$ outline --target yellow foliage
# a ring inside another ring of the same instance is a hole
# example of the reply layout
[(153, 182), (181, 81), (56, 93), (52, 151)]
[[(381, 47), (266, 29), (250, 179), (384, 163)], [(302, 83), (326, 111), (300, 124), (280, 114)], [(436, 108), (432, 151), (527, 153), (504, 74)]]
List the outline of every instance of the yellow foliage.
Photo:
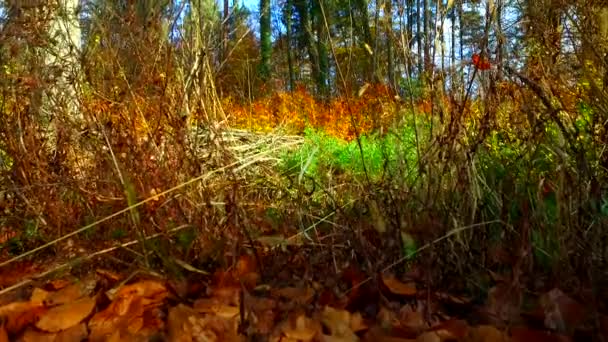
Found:
[(323, 129), (328, 133), (341, 138), (349, 140), (354, 138), (356, 132), (365, 133), (377, 128), (388, 126), (393, 119), (396, 106), (394, 98), (388, 88), (382, 85), (374, 85), (369, 87), (361, 97), (347, 99), (343, 97), (336, 98), (327, 103), (315, 99), (305, 90), (301, 88), (291, 92), (277, 92), (268, 97), (261, 98), (249, 104), (242, 105), (234, 102), (232, 98), (224, 98), (222, 104), (229, 115), (229, 119), (232, 126), (266, 132), (280, 126), (285, 128), (292, 133), (300, 133), (308, 126)]

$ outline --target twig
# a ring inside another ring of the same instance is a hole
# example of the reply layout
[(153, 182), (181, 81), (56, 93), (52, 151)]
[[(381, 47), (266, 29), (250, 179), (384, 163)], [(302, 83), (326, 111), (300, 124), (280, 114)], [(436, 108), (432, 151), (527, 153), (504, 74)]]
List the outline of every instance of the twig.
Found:
[[(242, 159), (211, 171), (168, 189), (156, 195), (152, 196), (125, 208), (74, 231), (47, 243), (1, 263), (0, 262), (0, 267), (3, 267), (18, 260), (22, 259), (37, 252), (56, 244), (57, 243), (88, 230), (100, 224), (125, 213), (133, 209), (141, 206), (151, 201), (156, 200), (161, 197), (199, 181), (204, 180), (219, 172), (226, 170), (237, 165), (241, 165), (249, 159), (254, 159), (254, 157), (259, 157), (259, 154)], [(275, 147), (266, 153), (282, 148), (280, 147)]]
[[(404, 256), (382, 269), (381, 273), (385, 272), (406, 260), (409, 259), (418, 253), (448, 238), (453, 235), (467, 230), (486, 225), (494, 223), (503, 223), (502, 220), (497, 219), (491, 221), (483, 222), (461, 227), (455, 228), (451, 230), (444, 235), (428, 243), (414, 251)], [(373, 279), (372, 277), (368, 277), (368, 278), (357, 284), (346, 291), (347, 293), (357, 288)]]
[[(0, 296), (26, 285), (36, 280), (40, 279), (65, 268), (76, 262), (88, 260), (101, 255), (109, 253), (118, 249), (127, 247), (141, 242), (141, 240), (134, 240), (98, 251), (87, 255), (74, 258), (64, 263), (54, 267), (4, 289), (0, 290)], [(167, 233), (171, 234), (191, 226), (192, 225), (185, 224), (172, 229), (166, 232), (153, 234), (145, 238), (146, 241), (152, 239), (159, 237)]]

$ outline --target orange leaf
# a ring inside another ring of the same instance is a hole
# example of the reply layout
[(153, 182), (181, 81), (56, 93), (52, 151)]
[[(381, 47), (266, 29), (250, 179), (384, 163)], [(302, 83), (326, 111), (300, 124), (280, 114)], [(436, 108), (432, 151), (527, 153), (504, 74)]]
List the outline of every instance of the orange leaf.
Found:
[(54, 341), (55, 342), (63, 342), (82, 341), (86, 339), (88, 335), (87, 327), (85, 323), (81, 323), (58, 333)]
[(9, 333), (15, 334), (23, 330), (23, 328), (31, 323), (35, 322), (38, 318), (46, 309), (41, 303), (31, 302), (16, 302), (0, 307), (0, 317), (5, 317), (6, 321), (5, 329)]
[(412, 296), (416, 295), (417, 291), (415, 283), (411, 282), (407, 283), (403, 283), (391, 275), (384, 274), (382, 277), (382, 281), (391, 293), (398, 295), (405, 296)]
[(58, 305), (71, 302), (77, 300), (85, 295), (84, 290), (81, 284), (73, 284), (58, 290), (60, 291), (49, 293), (44, 301), (45, 305), (50, 306)]
[(52, 342), (56, 341), (56, 333), (50, 333), (38, 331), (32, 328), (33, 327), (28, 327), (24, 332), (22, 335), (20, 340), (24, 342)]
[(0, 325), (0, 342), (9, 342), (8, 335), (6, 330), (4, 326), (5, 325)]
[(96, 303), (93, 298), (84, 298), (79, 300), (49, 309), (45, 314), (41, 316), (40, 320), (36, 323), (36, 327), (44, 331), (51, 332), (58, 332), (73, 327), (79, 323), (91, 313)]

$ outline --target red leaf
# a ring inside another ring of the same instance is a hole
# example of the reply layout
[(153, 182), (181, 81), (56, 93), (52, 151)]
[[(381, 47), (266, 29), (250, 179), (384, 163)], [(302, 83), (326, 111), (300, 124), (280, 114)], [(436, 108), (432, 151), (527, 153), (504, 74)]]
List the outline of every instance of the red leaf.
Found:
[(492, 67), (491, 66), (490, 62), (486, 59), (482, 59), (480, 55), (476, 53), (472, 55), (472, 60), (473, 64), (477, 69), (482, 70), (488, 70)]

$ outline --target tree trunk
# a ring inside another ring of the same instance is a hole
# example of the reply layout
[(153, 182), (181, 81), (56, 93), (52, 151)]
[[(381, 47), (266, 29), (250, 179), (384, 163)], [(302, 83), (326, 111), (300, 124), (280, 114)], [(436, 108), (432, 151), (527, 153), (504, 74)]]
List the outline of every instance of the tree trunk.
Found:
[(223, 11), (222, 34), (222, 51), (221, 58), (223, 59), (227, 58), (228, 54), (228, 46), (230, 27), (229, 17), (230, 15), (230, 9), (229, 0), (223, 0)]
[(328, 90), (329, 62), (328, 50), (327, 46), (329, 37), (325, 25), (325, 18), (323, 14), (321, 0), (315, 0), (313, 6), (313, 19), (315, 23), (316, 33), (317, 37), (316, 38), (318, 58), (318, 72), (316, 81), (317, 91), (321, 98), (327, 99), (329, 94)]
[(295, 88), (295, 75), (293, 59), (293, 53), (291, 48), (292, 40), (293, 42), (292, 24), (293, 4), (293, 0), (287, 0), (286, 7), (284, 11), (284, 23), (286, 27), (287, 51), (288, 70), (289, 86), (290, 91), (294, 92)]
[(296, 9), (300, 23), (299, 22), (300, 27), (304, 29), (304, 31), (301, 36), (302, 42), (307, 49), (312, 76), (316, 86), (319, 78), (320, 71), (319, 64), (319, 57), (317, 47), (314, 43), (315, 39), (312, 28), (311, 16), (310, 13), (307, 0), (294, 0), (295, 9)]
[(423, 45), (423, 34), (421, 30), (421, 20), (422, 16), (421, 9), (421, 0), (416, 0), (416, 11), (417, 15), (416, 22), (416, 34), (417, 48), (418, 60), (417, 58), (418, 66), (418, 77), (422, 77), (423, 67), (423, 55), (422, 51)]
[(424, 25), (423, 29), (424, 41), (424, 71), (428, 73), (431, 69), (431, 55), (430, 24), (431, 14), (429, 0), (423, 0), (423, 15)]
[(386, 0), (386, 8), (387, 10), (385, 15), (387, 16), (386, 33), (386, 40), (387, 38), (386, 47), (387, 59), (388, 71), (387, 70), (389, 86), (393, 89), (396, 89), (395, 78), (394, 62), (393, 49), (393, 44), (392, 33), (393, 29), (392, 6), (392, 0)]
[[(464, 0), (458, 0), (458, 15), (459, 31), (458, 29), (459, 35), (459, 58), (462, 63), (464, 60), (464, 36), (463, 21), (464, 13), (463, 4)], [(460, 94), (464, 94), (464, 88), (465, 82), (464, 77), (464, 73), (461, 69), (460, 73), (460, 82), (459, 84), (461, 88)]]
[(270, 62), (272, 53), (271, 30), (271, 23), (270, 0), (260, 0), (260, 55), (261, 59), (260, 63), (259, 72), (261, 79), (265, 82), (269, 80), (271, 75)]

